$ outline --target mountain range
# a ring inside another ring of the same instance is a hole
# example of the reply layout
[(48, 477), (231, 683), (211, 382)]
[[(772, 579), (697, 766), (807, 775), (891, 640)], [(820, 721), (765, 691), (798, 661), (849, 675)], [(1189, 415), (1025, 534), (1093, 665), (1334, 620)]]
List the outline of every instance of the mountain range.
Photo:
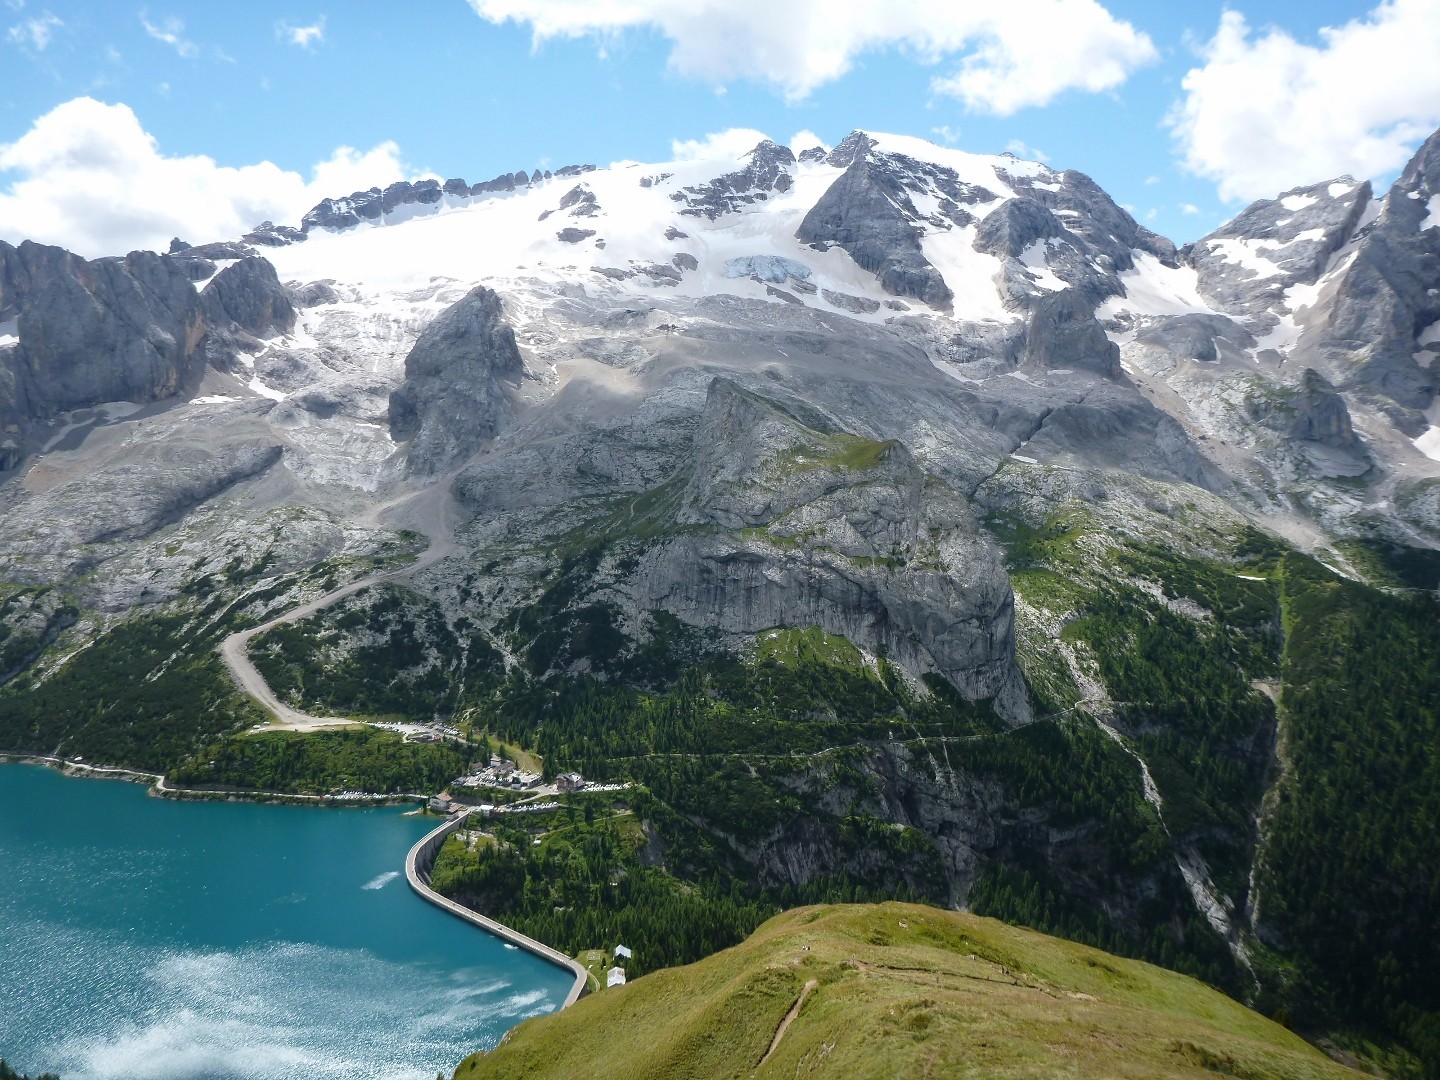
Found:
[[(712, 905), (684, 909), (712, 945), (734, 941), (779, 905), (894, 896), (991, 913), (1193, 973), (1308, 1030), (1381, 1041), (1418, 1068), (1440, 1068), (1440, 1000), (1430, 982), (1440, 901), (1434, 822), (1440, 544), (1440, 131), (1428, 139), (1386, 194), (1346, 177), (1281, 192), (1184, 248), (1147, 230), (1083, 173), (858, 130), (832, 149), (760, 144), (739, 159), (640, 163), (392, 185), (324, 200), (297, 223), (90, 262), (55, 247), (0, 244), (0, 747), (155, 768), (182, 782), (259, 786), (254, 746), (347, 718), (461, 726), (542, 754), (546, 768), (638, 783), (640, 829), (615, 865)], [(276, 732), (248, 737), (260, 686), (287, 709)], [(682, 933), (642, 967), (700, 958)], [(581, 929), (538, 910), (512, 912), (560, 938)], [(466, 886), (474, 903), (504, 906), (482, 874)]]

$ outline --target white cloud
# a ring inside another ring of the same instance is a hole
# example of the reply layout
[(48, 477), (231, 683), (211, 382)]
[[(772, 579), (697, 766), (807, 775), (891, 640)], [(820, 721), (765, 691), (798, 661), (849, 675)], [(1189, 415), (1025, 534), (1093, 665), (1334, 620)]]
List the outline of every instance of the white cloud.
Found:
[(537, 43), (551, 38), (604, 37), (633, 29), (655, 29), (673, 42), (668, 65), (679, 74), (718, 84), (737, 77), (778, 87), (789, 100), (798, 100), (848, 72), (859, 55), (895, 47), (928, 64), (959, 60), (958, 68), (931, 83), (936, 94), (956, 97), (971, 109), (1007, 115), (1023, 107), (1045, 104), (1066, 90), (1105, 91), (1120, 85), (1134, 69), (1157, 58), (1149, 37), (1113, 15), (1096, 0), (1012, 0), (1005, 4), (890, 0), (885, 4), (812, 0), (687, 0), (604, 0), (468, 0), (473, 9), (487, 21), (529, 23)]
[(769, 137), (764, 133), (750, 128), (732, 128), (723, 131), (710, 134), (701, 139), (672, 140), (671, 148), (674, 159), (678, 161), (684, 160), (725, 161), (738, 159), (755, 148), (757, 144)]
[(1007, 142), (1005, 151), (1019, 158), (1046, 163), (1050, 160), (1048, 155), (1039, 149), (1029, 146), (1021, 139), (1012, 139)]
[(40, 15), (26, 19), (10, 27), (6, 35), (8, 42), (23, 46), (27, 45), (37, 51), (44, 51), (50, 43), (56, 30), (63, 28), (65, 24), (61, 19), (47, 11)]
[(1183, 79), (1185, 95), (1167, 118), (1187, 170), (1215, 181), (1225, 200), (1263, 198), (1300, 184), (1318, 182), (1344, 174), (1373, 178), (1401, 167), (1419, 142), (1440, 123), (1440, 0), (1386, 0), (1361, 19), (1320, 31), (1320, 45), (1304, 44), (1277, 27), (1255, 36), (1241, 12), (1224, 12), (1217, 33), (1202, 49), (1203, 65), (1190, 70)]
[(146, 33), (152, 38), (174, 48), (181, 57), (187, 59), (196, 59), (201, 51), (198, 46), (184, 37), (184, 23), (180, 19), (172, 17), (166, 18), (158, 23), (152, 23), (146, 12), (142, 11), (139, 16)]
[(1161, 183), (1161, 178), (1157, 175), (1149, 175), (1144, 181), (1144, 185), (1151, 186)]
[(944, 143), (948, 145), (954, 145), (959, 142), (962, 134), (961, 130), (957, 128), (953, 128), (949, 125), (943, 125), (931, 128), (931, 133), (936, 136)]
[(403, 162), (396, 144), (388, 141), (364, 153), (344, 146), (313, 168), (310, 180), (267, 161), (238, 168), (220, 165), (206, 156), (165, 156), (128, 106), (77, 97), (39, 118), (22, 138), (0, 147), (0, 239), (16, 243), (25, 238), (66, 247), (90, 258), (144, 248), (163, 250), (173, 235), (197, 242), (237, 237), (263, 220), (297, 224), (300, 216), (322, 198), (416, 176)]
[(803, 129), (794, 134), (788, 144), (789, 149), (798, 156), (802, 152), (816, 147), (820, 147), (828, 152), (832, 147), (812, 131), (808, 129)]
[(338, 147), (328, 159), (313, 166), (311, 181), (307, 184), (302, 206), (292, 216), (297, 218), (322, 198), (346, 195), (377, 185), (383, 187), (402, 178), (414, 180), (430, 174), (410, 168), (402, 162), (399, 145), (394, 140), (388, 140), (365, 152), (346, 146)]
[(1199, 215), (1201, 211), (1199, 207), (1190, 203), (1183, 203), (1178, 206), (1179, 211), (1184, 215), (1189, 216)]
[(312, 51), (316, 45), (323, 43), (325, 30), (326, 17), (322, 14), (311, 24), (301, 25), (283, 21), (276, 24), (276, 37), (300, 48)]

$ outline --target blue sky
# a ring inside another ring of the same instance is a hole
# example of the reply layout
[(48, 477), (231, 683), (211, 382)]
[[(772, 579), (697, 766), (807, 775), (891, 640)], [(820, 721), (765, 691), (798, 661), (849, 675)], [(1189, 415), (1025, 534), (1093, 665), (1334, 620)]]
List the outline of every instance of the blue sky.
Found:
[[(1235, 0), (1222, 36), (1222, 5), (1204, 0), (1159, 5), (1126, 0), (1011, 0), (1029, 21), (976, 30), (956, 0), (951, 28), (940, 35), (917, 6), (898, 44), (880, 12), (900, 6), (831, 3), (817, 9), (837, 36), (837, 56), (809, 54), (799, 40), (816, 29), (778, 27), (764, 3), (692, 0), (691, 18), (669, 14), (686, 0), (655, 0), (654, 14), (616, 25), (585, 0), (425, 0), (402, 6), (376, 0), (251, 2), (0, 0), (0, 237), (60, 230), (68, 208), (36, 202), (45, 186), (63, 186), (74, 162), (131, 151), (96, 148), (60, 124), (7, 156), (47, 113), (81, 97), (128, 106), (162, 158), (209, 157), (217, 166), (239, 168), (267, 161), (310, 182), (314, 167), (347, 146), (361, 154), (394, 143), (356, 170), (331, 169), (334, 183), (373, 168), (483, 179), (518, 168), (672, 158), (672, 143), (738, 127), (760, 129), (782, 142), (804, 129), (833, 144), (855, 127), (902, 132), (986, 153), (1011, 149), (1088, 173), (1146, 224), (1182, 243), (1205, 234), (1255, 196), (1347, 171), (1389, 179), (1418, 140), (1440, 121), (1440, 92), (1433, 74), (1440, 10), (1437, 0), (1395, 0), (1379, 5), (1328, 0)], [(944, 89), (944, 83), (995, 43), (1035, 54), (983, 91)], [(105, 199), (103, 170), (85, 173), (96, 199)], [(1106, 49), (1120, 69), (1099, 90)], [(1093, 31), (1093, 43), (1074, 56), (1073, 41)], [(195, 191), (207, 181), (191, 169)]]

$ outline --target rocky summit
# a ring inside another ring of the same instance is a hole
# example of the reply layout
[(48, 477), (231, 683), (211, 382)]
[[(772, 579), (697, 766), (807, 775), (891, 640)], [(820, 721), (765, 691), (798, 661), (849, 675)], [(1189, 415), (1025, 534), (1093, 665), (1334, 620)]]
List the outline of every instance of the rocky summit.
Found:
[[(1342, 617), (1440, 586), (1440, 132), (1430, 138), (1388, 192), (1333, 177), (1254, 203), (1218, 231), (1182, 248), (1145, 229), (1083, 173), (858, 130), (832, 150), (760, 144), (740, 158), (505, 173), (493, 180), (402, 183), (327, 199), (297, 222), (89, 262), (53, 247), (0, 245), (0, 747), (96, 756), (222, 783), (236, 733), (265, 718), (250, 698), (263, 677), (295, 729), (344, 717), (483, 729), (546, 760), (643, 787), (627, 881), (664, 873), (704, 891), (728, 880), (761, 905), (708, 943), (731, 944), (773, 906), (812, 899), (901, 897), (978, 908), (1180, 967), (1271, 1006), (1315, 974), (1333, 928), (1288, 873), (1319, 834), (1297, 819), (1307, 781), (1336, 766), (1287, 725), (1327, 674), (1314, 645)], [(1310, 998), (1316, 1016), (1374, 1019), (1353, 995), (1423, 961), (1391, 941), (1396, 964)], [(63, 717), (38, 705), (68, 686), (93, 695), (94, 715)], [(1427, 909), (1376, 897), (1372, 925), (1425, 923)]]

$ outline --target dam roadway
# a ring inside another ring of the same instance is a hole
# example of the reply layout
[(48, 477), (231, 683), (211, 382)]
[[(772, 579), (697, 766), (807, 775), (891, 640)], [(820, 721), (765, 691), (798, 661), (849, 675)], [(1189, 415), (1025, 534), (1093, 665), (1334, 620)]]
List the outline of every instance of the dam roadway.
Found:
[(413, 845), (406, 858), (405, 871), (408, 883), (420, 896), (450, 913), (485, 930), (504, 941), (569, 971), (576, 980), (559, 1008), (567, 1008), (585, 993), (589, 979), (588, 971), (576, 960), (548, 946), (437, 893), (429, 886), (429, 871), (443, 841), (463, 823), (469, 812), (463, 811), (445, 822)]

